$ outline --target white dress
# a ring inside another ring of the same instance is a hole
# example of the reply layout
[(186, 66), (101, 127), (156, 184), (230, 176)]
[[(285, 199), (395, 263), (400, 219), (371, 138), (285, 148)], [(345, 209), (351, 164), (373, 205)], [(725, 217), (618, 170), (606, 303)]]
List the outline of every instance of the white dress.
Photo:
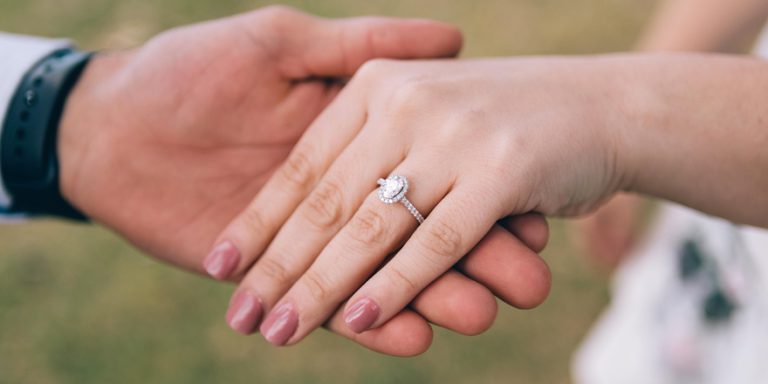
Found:
[[(768, 230), (740, 226), (677, 205), (664, 203), (647, 238), (619, 268), (613, 278), (611, 303), (597, 321), (574, 357), (571, 371), (577, 384), (659, 384), (676, 383), (737, 384), (768, 384)], [(768, 29), (755, 47), (757, 54), (768, 58)]]

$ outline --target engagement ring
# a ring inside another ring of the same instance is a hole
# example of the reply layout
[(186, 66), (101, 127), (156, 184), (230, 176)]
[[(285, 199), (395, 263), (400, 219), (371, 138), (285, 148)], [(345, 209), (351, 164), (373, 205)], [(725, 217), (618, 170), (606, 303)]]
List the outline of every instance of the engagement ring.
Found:
[(379, 179), (378, 183), (380, 186), (378, 190), (378, 196), (380, 200), (386, 204), (393, 204), (399, 202), (401, 202), (416, 219), (420, 225), (425, 219), (420, 213), (406, 197), (405, 195), (408, 189), (408, 180), (403, 176), (393, 175), (385, 179)]

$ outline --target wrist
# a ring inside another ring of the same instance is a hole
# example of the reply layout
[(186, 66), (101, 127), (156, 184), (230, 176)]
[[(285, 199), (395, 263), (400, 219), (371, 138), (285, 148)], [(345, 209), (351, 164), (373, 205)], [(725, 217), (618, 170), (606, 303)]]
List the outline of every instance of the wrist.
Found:
[(663, 92), (650, 78), (657, 69), (649, 68), (648, 62), (656, 59), (636, 55), (612, 56), (612, 81), (607, 81), (610, 90), (606, 93), (609, 105), (607, 109), (609, 118), (605, 127), (610, 138), (609, 145), (611, 146), (617, 191), (632, 192), (642, 192), (642, 173), (648, 164), (648, 157), (654, 150), (654, 127), (658, 127), (669, 113)]
[(68, 96), (60, 120), (57, 146), (59, 158), (60, 186), (62, 196), (75, 207), (91, 216), (90, 208), (91, 198), (100, 194), (89, 193), (89, 199), (80, 199), (79, 182), (82, 175), (92, 171), (91, 166), (100, 162), (91, 160), (99, 158), (97, 142), (112, 128), (116, 106), (110, 102), (110, 81), (122, 64), (122, 54), (101, 53), (95, 55)]

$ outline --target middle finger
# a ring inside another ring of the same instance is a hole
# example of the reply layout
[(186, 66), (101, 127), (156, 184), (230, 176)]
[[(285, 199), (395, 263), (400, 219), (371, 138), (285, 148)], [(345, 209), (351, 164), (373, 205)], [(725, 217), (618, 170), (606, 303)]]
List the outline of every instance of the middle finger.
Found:
[[(406, 208), (399, 204), (391, 206), (382, 203), (375, 192), (369, 194), (367, 199), (351, 219), (325, 247), (312, 265), (284, 296), (265, 320), (261, 327), (261, 332), (267, 340), (276, 345), (296, 342), (324, 322), (345, 299), (370, 276), (389, 254), (402, 243), (417, 226), (417, 221)], [(394, 174), (408, 174), (431, 188), (412, 188), (408, 190), (408, 197), (425, 215), (445, 195), (450, 187), (450, 173), (446, 167), (422, 173), (409, 171), (416, 167), (403, 165)], [(408, 164), (429, 163), (415, 160), (413, 156), (409, 156)], [(369, 177), (369, 188), (376, 186)], [(356, 179), (366, 180), (365, 173)]]

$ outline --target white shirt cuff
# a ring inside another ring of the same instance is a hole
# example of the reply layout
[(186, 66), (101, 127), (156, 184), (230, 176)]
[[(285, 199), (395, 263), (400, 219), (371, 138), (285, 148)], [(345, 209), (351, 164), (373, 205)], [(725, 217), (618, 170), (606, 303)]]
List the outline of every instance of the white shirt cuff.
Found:
[[(0, 63), (0, 135), (1, 135), (9, 104), (16, 90), (24, 75), (40, 60), (54, 51), (71, 46), (71, 41), (59, 39), (49, 39), (11, 34), (0, 32), (0, 53), (4, 56)], [(1, 166), (0, 169), (0, 210), (7, 209), (11, 206), (11, 199), (2, 181)]]

